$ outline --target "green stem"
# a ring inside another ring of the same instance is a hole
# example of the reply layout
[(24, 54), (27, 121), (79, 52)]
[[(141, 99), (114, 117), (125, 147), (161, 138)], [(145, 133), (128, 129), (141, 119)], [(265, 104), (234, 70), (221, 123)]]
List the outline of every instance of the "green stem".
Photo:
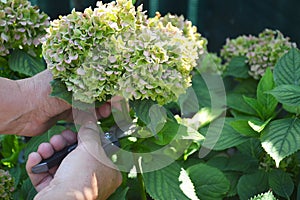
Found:
[(135, 156), (134, 157), (134, 161), (137, 172), (137, 177), (140, 188), (141, 200), (147, 200), (146, 190), (142, 174), (142, 171), (141, 166), (139, 161), (139, 157)]
[(143, 200), (147, 200), (146, 190), (145, 187), (143, 177), (141, 173), (138, 173), (137, 176), (138, 180), (141, 190), (141, 199)]

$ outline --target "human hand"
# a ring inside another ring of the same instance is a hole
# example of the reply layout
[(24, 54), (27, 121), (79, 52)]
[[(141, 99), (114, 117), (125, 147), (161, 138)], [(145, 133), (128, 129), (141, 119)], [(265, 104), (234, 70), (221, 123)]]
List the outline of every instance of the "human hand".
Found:
[[(14, 134), (26, 136), (33, 136), (41, 134), (46, 131), (58, 121), (63, 120), (71, 121), (74, 115), (76, 115), (76, 110), (71, 107), (68, 103), (58, 98), (49, 96), (51, 89), (50, 82), (52, 79), (52, 75), (50, 71), (46, 70), (30, 78), (16, 81), (4, 80), (2, 84), (8, 88), (5, 91), (5, 87), (0, 90), (0, 97), (1, 101), (0, 108), (0, 133), (5, 134)], [(111, 113), (111, 107), (115, 106), (118, 102), (118, 97), (112, 101), (104, 103), (102, 106), (96, 109), (96, 114), (98, 119), (108, 117)]]
[(78, 145), (62, 162), (59, 167), (54, 167), (46, 173), (38, 174), (34, 174), (31, 172), (31, 168), (42, 160), (47, 158), (53, 155), (54, 151), (59, 151), (69, 144), (76, 142), (76, 134), (68, 130), (62, 132), (62, 134), (53, 136), (50, 140), (50, 143), (42, 143), (36, 152), (31, 153), (28, 158), (26, 165), (27, 172), (34, 186), (38, 192), (35, 198), (36, 200), (61, 199), (67, 200), (72, 199), (107, 199), (121, 183), (122, 180), (120, 172), (113, 168), (114, 166), (107, 157), (102, 147), (98, 128), (95, 123), (88, 122), (81, 127), (78, 134)]

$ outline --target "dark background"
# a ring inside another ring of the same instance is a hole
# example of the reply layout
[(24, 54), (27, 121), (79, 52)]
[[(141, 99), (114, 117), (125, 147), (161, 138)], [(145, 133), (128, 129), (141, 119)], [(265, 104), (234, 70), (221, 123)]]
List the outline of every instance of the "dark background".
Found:
[[(290, 37), (293, 42), (300, 44), (300, 1), (296, 0), (138, 0), (137, 4), (144, 3), (144, 10), (147, 10), (149, 15), (153, 16), (157, 10), (163, 14), (170, 12), (174, 14), (183, 15), (190, 20), (197, 26), (200, 33), (208, 39), (208, 49), (212, 52), (219, 52), (219, 49), (224, 45), (226, 37), (234, 38), (242, 34), (250, 35), (248, 34), (256, 35), (261, 32), (266, 28), (277, 29), (286, 36)], [(86, 7), (91, 6), (95, 6), (97, 0), (31, 0), (32, 3), (37, 5), (53, 19), (61, 15), (69, 14), (73, 7), (77, 10), (82, 10)], [(102, 2), (111, 2), (108, 0)]]

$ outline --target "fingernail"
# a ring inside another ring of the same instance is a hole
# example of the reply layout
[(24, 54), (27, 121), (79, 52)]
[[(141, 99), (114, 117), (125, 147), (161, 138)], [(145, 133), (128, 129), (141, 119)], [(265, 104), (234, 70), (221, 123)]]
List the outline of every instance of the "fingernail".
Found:
[(99, 131), (98, 127), (96, 123), (91, 121), (86, 122), (83, 126), (84, 128), (94, 130), (92, 131), (98, 132)]

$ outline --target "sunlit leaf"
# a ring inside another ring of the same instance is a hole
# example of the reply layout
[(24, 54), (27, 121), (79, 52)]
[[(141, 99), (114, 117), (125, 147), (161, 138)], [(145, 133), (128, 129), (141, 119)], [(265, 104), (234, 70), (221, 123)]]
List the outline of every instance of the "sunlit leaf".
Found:
[(202, 164), (197, 164), (190, 167), (186, 170), (188, 173), (193, 183), (196, 190), (196, 194), (200, 199), (213, 200), (223, 199), (226, 195), (230, 188), (230, 183), (229, 181), (223, 173), (218, 169), (205, 164), (200, 163)]
[(300, 119), (295, 119), (290, 118), (286, 119), (281, 119), (272, 121), (269, 125), (262, 133), (261, 139), (262, 145), (266, 152), (275, 160), (276, 164), (277, 168), (278, 167), (281, 160), (295, 152), (300, 149), (300, 134), (299, 136), (300, 128)]
[(175, 162), (170, 165), (164, 168), (143, 174), (144, 181), (147, 193), (154, 199), (157, 200), (165, 200), (174, 199), (187, 200), (189, 199), (183, 192), (180, 187), (181, 183), (181, 181), (179, 180), (181, 169), (180, 165)]

